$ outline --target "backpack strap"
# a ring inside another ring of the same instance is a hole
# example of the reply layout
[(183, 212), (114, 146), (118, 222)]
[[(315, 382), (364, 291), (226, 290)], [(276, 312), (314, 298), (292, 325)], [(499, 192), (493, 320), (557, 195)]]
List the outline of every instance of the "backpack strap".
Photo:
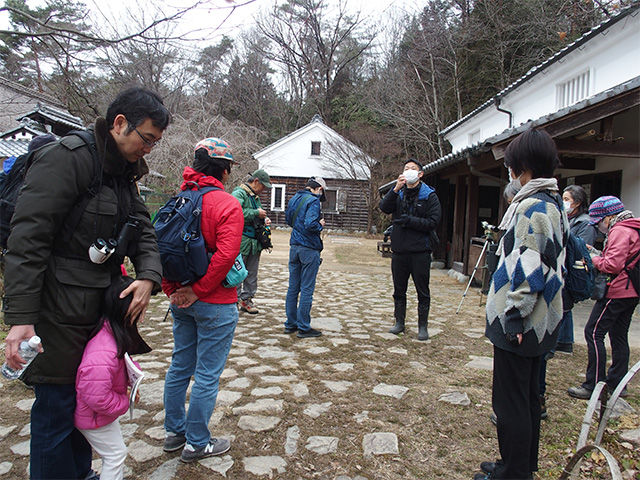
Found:
[(102, 165), (99, 159), (94, 135), (87, 131), (82, 131), (74, 130), (67, 134), (80, 137), (85, 143), (90, 150), (94, 166), (94, 177), (89, 187), (85, 193), (81, 194), (65, 220), (61, 231), (63, 232), (62, 238), (62, 242), (66, 244), (70, 241), (83, 213), (88, 205), (89, 201), (99, 193), (102, 179)]
[(304, 199), (300, 201), (292, 218), (291, 227), (293, 228), (295, 224), (295, 222), (300, 211), (302, 206), (312, 199), (307, 195)]

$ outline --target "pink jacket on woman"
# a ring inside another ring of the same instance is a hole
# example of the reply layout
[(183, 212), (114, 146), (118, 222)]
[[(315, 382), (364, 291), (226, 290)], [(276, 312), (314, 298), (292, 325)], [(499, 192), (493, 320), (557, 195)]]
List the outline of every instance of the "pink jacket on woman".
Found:
[(117, 358), (117, 346), (109, 323), (106, 321), (97, 335), (90, 339), (86, 347), (77, 373), (76, 380), (77, 403), (75, 413), (75, 426), (80, 429), (96, 429), (113, 422), (120, 416), (127, 412), (129, 405), (129, 401), (127, 393), (128, 378), (124, 359)]
[[(606, 246), (601, 256), (592, 257), (593, 263), (598, 271), (608, 273), (613, 277), (606, 295), (607, 298), (628, 298), (639, 297), (629, 280), (627, 274), (624, 270), (626, 262), (634, 256), (640, 249), (640, 236), (636, 230), (640, 228), (640, 218), (631, 218), (615, 224), (608, 233), (607, 242)], [(640, 257), (634, 260), (630, 266), (636, 265), (634, 264), (640, 260)]]

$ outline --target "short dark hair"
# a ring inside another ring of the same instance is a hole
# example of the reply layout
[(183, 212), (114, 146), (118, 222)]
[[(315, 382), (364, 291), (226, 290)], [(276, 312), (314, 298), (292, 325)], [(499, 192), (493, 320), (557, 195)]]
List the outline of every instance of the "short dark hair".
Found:
[(515, 174), (519, 176), (526, 170), (530, 171), (533, 178), (551, 178), (554, 172), (559, 165), (559, 161), (555, 143), (549, 134), (543, 130), (529, 129), (518, 136), (510, 143), (505, 152), (505, 164), (512, 169)]
[(579, 215), (583, 213), (587, 213), (589, 205), (586, 192), (582, 186), (578, 185), (569, 185), (562, 191), (570, 193), (570, 194), (573, 199), (574, 203), (578, 203), (578, 207), (576, 207), (575, 215)]
[(171, 116), (167, 108), (164, 106), (162, 98), (156, 93), (140, 87), (132, 87), (119, 93), (112, 103), (109, 105), (106, 116), (106, 120), (111, 130), (117, 115), (121, 114), (125, 116), (128, 122), (127, 133), (131, 132), (148, 118), (151, 119), (153, 125), (162, 130), (166, 129), (171, 120)]
[(193, 165), (193, 169), (206, 175), (211, 176), (221, 181), (224, 171), (231, 172), (231, 161), (221, 157), (213, 157), (209, 156), (208, 151), (204, 148), (200, 148), (195, 151)]

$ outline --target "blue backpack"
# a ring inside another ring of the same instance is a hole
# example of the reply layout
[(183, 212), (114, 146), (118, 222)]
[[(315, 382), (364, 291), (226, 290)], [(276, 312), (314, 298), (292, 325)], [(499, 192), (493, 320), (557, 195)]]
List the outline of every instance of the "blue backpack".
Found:
[(574, 302), (575, 303), (585, 300), (591, 297), (595, 284), (596, 270), (593, 264), (584, 240), (570, 233), (566, 249), (565, 270), (565, 286)]
[(192, 284), (206, 273), (209, 263), (209, 259), (201, 229), (202, 197), (207, 192), (220, 189), (216, 187), (206, 187), (200, 188), (196, 182), (189, 182), (198, 188), (194, 190), (186, 189), (169, 200), (158, 212), (153, 222), (157, 237), (163, 271), (163, 278), (185, 285)]

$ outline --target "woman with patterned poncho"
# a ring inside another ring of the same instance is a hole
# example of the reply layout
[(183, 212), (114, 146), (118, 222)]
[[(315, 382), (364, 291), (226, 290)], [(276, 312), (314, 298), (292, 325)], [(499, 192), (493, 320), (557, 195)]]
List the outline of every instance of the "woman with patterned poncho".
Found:
[(501, 459), (496, 462), (483, 462), (480, 467), (484, 471), (475, 475), (473, 480), (496, 479), (532, 479), (533, 471), (537, 471), (540, 419), (539, 375), (540, 357), (555, 346), (563, 311), (562, 304), (563, 268), (569, 227), (553, 172), (559, 163), (555, 143), (545, 131), (528, 130), (512, 141), (505, 153), (505, 165), (508, 169), (511, 182), (522, 185), (509, 207), (499, 228), (506, 230), (498, 248), (499, 264), (493, 276), (486, 307), (486, 335), (494, 345), (494, 361), (492, 403), (497, 417), (497, 433)]

